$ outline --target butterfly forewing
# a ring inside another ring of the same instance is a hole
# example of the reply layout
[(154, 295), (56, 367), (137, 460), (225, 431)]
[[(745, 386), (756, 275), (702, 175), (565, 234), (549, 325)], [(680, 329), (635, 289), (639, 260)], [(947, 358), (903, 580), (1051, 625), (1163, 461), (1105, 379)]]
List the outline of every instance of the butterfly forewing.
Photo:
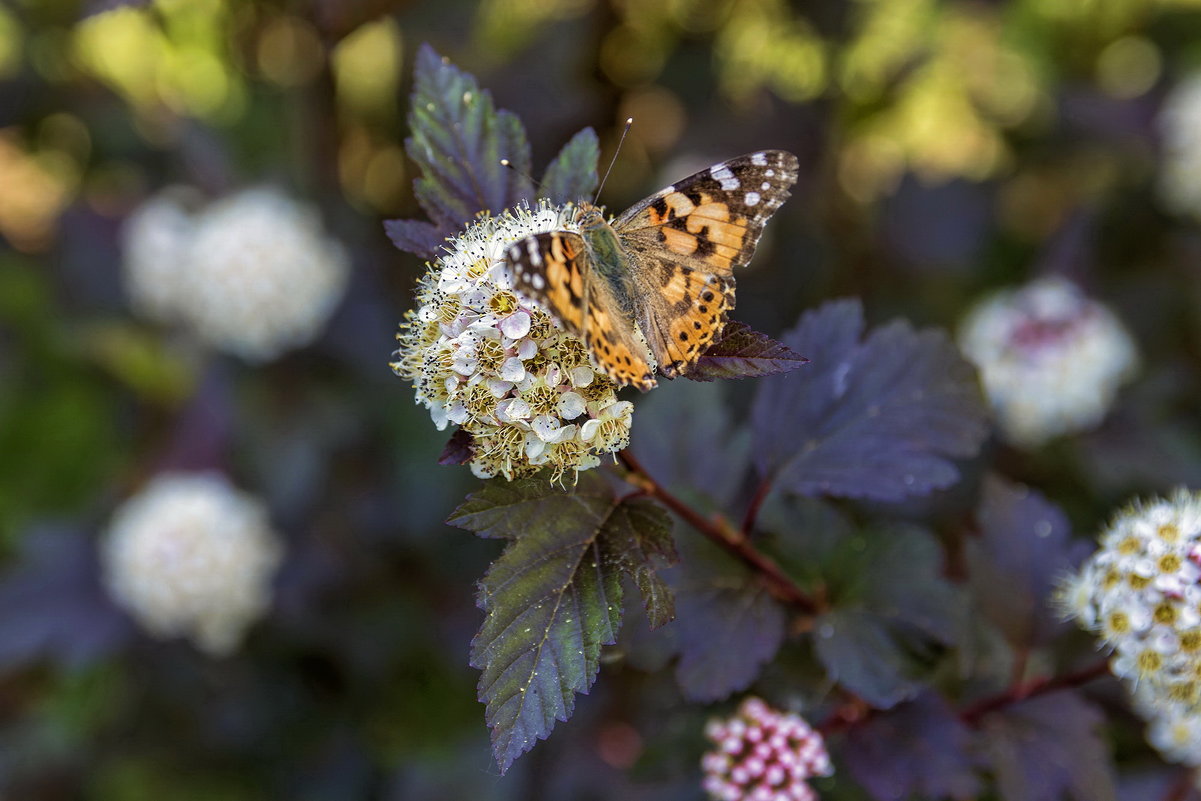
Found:
[(665, 376), (684, 374), (719, 334), (734, 303), (734, 269), (745, 265), (752, 257), (766, 221), (788, 197), (797, 177), (797, 157), (783, 151), (764, 151), (735, 158), (689, 176), (633, 206), (613, 224), (634, 267), (629, 278), (638, 305), (635, 315)]
[(552, 231), (532, 235), (511, 245), (507, 253), (507, 260), (513, 273), (514, 289), (540, 306), (557, 319), (565, 330), (583, 340), (587, 346), (595, 366), (620, 385), (633, 385), (645, 391), (655, 386), (654, 365), (648, 345), (620, 305), (606, 282), (598, 277), (584, 240), (580, 235), (569, 231)]

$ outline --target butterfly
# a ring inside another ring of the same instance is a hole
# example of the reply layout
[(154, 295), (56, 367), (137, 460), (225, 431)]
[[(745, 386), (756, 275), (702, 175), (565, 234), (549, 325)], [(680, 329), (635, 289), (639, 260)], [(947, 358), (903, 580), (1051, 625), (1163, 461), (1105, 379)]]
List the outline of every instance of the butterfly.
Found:
[(644, 391), (656, 386), (655, 369), (670, 379), (688, 372), (722, 331), (734, 302), (735, 270), (751, 260), (765, 223), (787, 198), (797, 178), (798, 160), (791, 152), (768, 150), (737, 157), (696, 173), (644, 199), (609, 222), (603, 209), (585, 201), (575, 205), (572, 219), (576, 230), (554, 230), (531, 235), (510, 245), (506, 257), (516, 291), (548, 311), (570, 333), (585, 341), (594, 365), (620, 386), (632, 385)]

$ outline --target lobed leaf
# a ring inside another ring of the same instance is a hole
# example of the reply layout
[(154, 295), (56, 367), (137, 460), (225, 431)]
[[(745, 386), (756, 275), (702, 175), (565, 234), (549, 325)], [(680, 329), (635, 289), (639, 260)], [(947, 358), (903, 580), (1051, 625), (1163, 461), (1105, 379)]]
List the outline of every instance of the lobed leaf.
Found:
[(480, 700), (486, 705), (485, 719), (492, 730), (493, 753), (503, 774), (513, 761), (550, 733), (556, 721), (566, 721), (573, 711), (575, 694), (589, 691), (599, 670), (601, 646), (614, 643), (622, 621), (622, 576), (628, 575), (644, 589), (652, 619), (670, 618), (670, 602), (653, 571), (657, 562), (674, 557), (668, 514), (644, 497), (616, 497), (601, 477), (585, 476), (571, 493), (536, 478), (518, 482), (490, 481), (457, 510), (449, 522), (484, 536), (510, 539), (510, 543), (481, 580), (478, 602), (487, 617), (472, 643), (471, 664), (482, 671), (478, 687)]
[(974, 455), (988, 433), (988, 417), (973, 370), (941, 331), (917, 331), (899, 321), (877, 329), (860, 342), (864, 327), (862, 308), (856, 300), (831, 302), (803, 315), (797, 328), (784, 338), (785, 346), (809, 355), (813, 363), (801, 374), (771, 377), (760, 385), (752, 411), (757, 466), (762, 473), (773, 475), (778, 484), (797, 493), (894, 500), (948, 486), (960, 477), (951, 459)]
[(941, 577), (942, 552), (933, 537), (918, 528), (897, 528), (844, 538), (838, 547), (829, 550), (822, 566), (831, 610), (817, 618), (814, 632), (816, 653), (832, 679), (852, 690), (877, 708), (887, 709), (920, 693), (939, 646), (953, 644), (958, 633), (957, 616), (963, 605), (957, 590)]
[[(407, 155), (419, 166), (422, 175), (414, 181), (414, 195), (433, 222), (432, 229), (414, 221), (390, 221), (385, 228), (397, 246), (426, 257), (432, 256), (441, 240), (453, 234), (482, 210), (497, 213), (531, 197), (533, 190), (527, 177), (531, 167), (530, 147), (520, 120), (508, 111), (496, 110), (489, 92), (481, 89), (475, 79), (440, 57), (427, 45), (423, 45), (417, 55), (408, 121), (412, 134), (405, 142)], [(500, 165), (501, 158), (508, 159), (516, 170)]]
[(982, 611), (998, 628), (1010, 644), (1016, 647), (1037, 647), (1048, 643), (1067, 625), (1051, 606), (1050, 599), (1059, 579), (1087, 555), (1090, 546), (1085, 542), (1073, 542), (1070, 537), (1070, 524), (1062, 511), (1037, 492), (990, 475), (985, 481), (982, 501), (977, 514), (981, 536), (966, 543), (972, 593)]
[(597, 187), (598, 182), (597, 165), (600, 153), (597, 135), (592, 128), (585, 128), (577, 133), (560, 151), (545, 171), (539, 194), (554, 203), (559, 204), (590, 199)]
[(748, 575), (741, 580), (712, 581), (687, 585), (678, 589), (677, 598), (680, 614), (676, 627), (679, 656), (675, 671), (678, 684), (689, 701), (716, 702), (748, 687), (757, 679), (763, 666), (774, 657), (782, 642), (785, 632), (785, 613), (760, 581)]
[(696, 381), (761, 377), (780, 374), (794, 370), (810, 361), (781, 343), (739, 321), (730, 321), (726, 325), (719, 339), (713, 343), (684, 377)]
[(882, 714), (873, 716), (864, 723), (849, 730), (841, 754), (849, 770), (859, 784), (877, 801), (903, 801), (910, 798), (950, 798), (964, 801), (978, 797), (980, 784), (974, 770), (972, 733), (943, 698), (932, 692), (925, 692), (913, 700)]
[(1109, 750), (1099, 731), (1104, 721), (1104, 714), (1074, 691), (1063, 691), (1019, 702), (986, 716), (982, 722), (985, 755), (995, 775), (1002, 801), (1058, 801), (1066, 796), (1082, 801), (1111, 801), (1115, 798), (1114, 773)]
[(398, 249), (429, 259), (435, 259), (446, 236), (433, 224), (425, 221), (396, 219), (384, 221), (385, 231), (389, 238)]

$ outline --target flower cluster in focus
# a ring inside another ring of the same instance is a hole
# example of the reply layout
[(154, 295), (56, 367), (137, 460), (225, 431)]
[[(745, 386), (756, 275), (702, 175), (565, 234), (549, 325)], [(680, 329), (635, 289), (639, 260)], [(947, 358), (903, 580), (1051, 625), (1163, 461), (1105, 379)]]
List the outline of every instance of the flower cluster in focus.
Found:
[(758, 698), (747, 698), (731, 719), (723, 721), (713, 720), (706, 726), (706, 735), (717, 747), (702, 758), (703, 788), (715, 801), (816, 801), (817, 794), (806, 782), (810, 777), (831, 775), (832, 767), (822, 737), (799, 716), (776, 711)]
[(1106, 414), (1121, 384), (1134, 372), (1138, 359), (1133, 341), (1117, 317), (1101, 304), (1088, 298), (1071, 282), (1053, 276), (1035, 281), (1021, 289), (1002, 292), (982, 302), (969, 314), (958, 335), (963, 354), (979, 368), (982, 385), (992, 406), (1003, 438), (1020, 447), (1035, 447), (1056, 436), (1094, 427)]
[(1166, 206), (1177, 213), (1201, 217), (1201, 126), (1201, 74), (1195, 74), (1183, 80), (1175, 86), (1164, 102), (1158, 121), (1162, 143), (1162, 153), (1159, 180), (1159, 192)]
[(196, 213), (190, 213), (184, 191), (166, 192), (148, 201), (128, 219), (124, 232), (124, 279), (133, 307), (141, 314), (164, 323), (183, 322), (211, 346), (254, 362), (268, 361), (293, 348), (308, 344), (318, 335), (344, 292), (350, 266), (343, 246), (325, 237), (317, 214), (276, 191), (262, 188), (245, 191), (214, 203)]
[(471, 469), (477, 476), (517, 478), (548, 467), (556, 480), (569, 471), (587, 470), (599, 463), (598, 454), (617, 452), (628, 444), (633, 404), (616, 399), (616, 384), (593, 367), (583, 341), (559, 329), (553, 317), (513, 292), (504, 256), (510, 244), (534, 233), (572, 227), (571, 210), (542, 203), (535, 208), (518, 207), (497, 217), (483, 216), (446, 244), (446, 253), (433, 264), (418, 286), (416, 310), (408, 312), (397, 336), (399, 345), (391, 366), (396, 374), (414, 383), (417, 402), (426, 406), (439, 430), (455, 423), (472, 437)]
[(1100, 549), (1065, 584), (1060, 595), (1066, 611), (1085, 628), (1095, 632), (1113, 651), (1110, 670), (1133, 687), (1136, 709), (1150, 722), (1149, 740), (1169, 759), (1201, 766), (1201, 493), (1179, 490), (1169, 499), (1137, 504), (1119, 514), (1100, 538)]
[(262, 504), (235, 489), (218, 473), (167, 474), (158, 476), (138, 494), (125, 502), (115, 514), (102, 547), (105, 578), (111, 596), (156, 637), (188, 636), (201, 649), (213, 655), (227, 654), (238, 645), (247, 626), (260, 616), (269, 604), (271, 580), (281, 558), (281, 548)]

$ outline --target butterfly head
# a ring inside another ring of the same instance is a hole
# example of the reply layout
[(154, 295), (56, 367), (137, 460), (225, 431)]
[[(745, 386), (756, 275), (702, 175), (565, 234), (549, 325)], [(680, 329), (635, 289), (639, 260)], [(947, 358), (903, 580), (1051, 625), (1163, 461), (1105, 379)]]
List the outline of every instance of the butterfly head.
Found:
[(575, 222), (583, 232), (593, 231), (607, 226), (603, 208), (594, 205), (588, 202), (582, 202), (578, 204), (575, 215)]

